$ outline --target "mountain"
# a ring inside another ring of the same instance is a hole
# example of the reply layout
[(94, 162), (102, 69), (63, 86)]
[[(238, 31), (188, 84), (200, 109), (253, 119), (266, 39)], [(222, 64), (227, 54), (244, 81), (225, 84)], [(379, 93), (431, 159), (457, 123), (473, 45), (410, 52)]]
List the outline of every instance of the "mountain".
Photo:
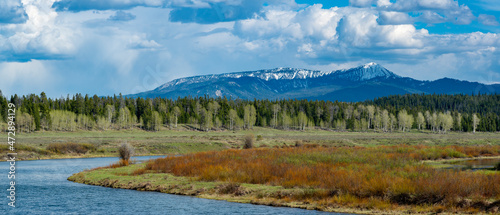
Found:
[(159, 97), (175, 99), (179, 97), (192, 96), (228, 97), (246, 99), (305, 99), (338, 101), (361, 101), (395, 94), (418, 93), (433, 94), (431, 93), (447, 94), (500, 93), (500, 84), (488, 85), (475, 82), (462, 81), (454, 79), (446, 78), (433, 81), (422, 81), (400, 76), (375, 63), (369, 63), (358, 67), (334, 71), (317, 71), (304, 69), (286, 68), (278, 68), (274, 69), (210, 75), (196, 76), (177, 79), (164, 84), (153, 90), (128, 96), (133, 97)]

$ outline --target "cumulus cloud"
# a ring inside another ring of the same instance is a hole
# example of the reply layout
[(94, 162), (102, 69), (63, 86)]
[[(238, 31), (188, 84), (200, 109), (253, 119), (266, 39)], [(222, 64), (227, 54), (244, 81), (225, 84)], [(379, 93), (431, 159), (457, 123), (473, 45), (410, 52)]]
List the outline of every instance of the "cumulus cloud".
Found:
[(256, 14), (260, 14), (265, 5), (272, 5), (272, 7), (287, 8), (298, 8), (294, 0), (253, 0), (249, 1), (233, 0), (198, 0), (194, 1), (190, 0), (130, 0), (126, 1), (118, 0), (101, 1), (89, 0), (60, 0), (51, 6), (58, 11), (69, 11), (76, 12), (90, 10), (124, 10), (134, 8), (139, 6), (148, 7), (164, 7), (172, 9), (170, 13), (170, 21), (188, 23), (193, 22), (207, 24), (245, 19), (253, 17)]
[(380, 25), (377, 21), (377, 16), (374, 11), (366, 10), (365, 11), (359, 10), (358, 11), (346, 14), (339, 25), (341, 43), (348, 43), (345, 45), (361, 48), (385, 47), (390, 48), (417, 48), (423, 46), (423, 37), (427, 36), (428, 32), (425, 30), (418, 30), (412, 25)]
[(145, 36), (143, 35), (141, 36), (137, 35), (133, 35), (129, 40), (129, 47), (135, 49), (152, 49), (157, 48), (162, 46), (156, 42), (157, 41), (144, 39)]
[(273, 5), (273, 7), (286, 8), (288, 9), (297, 7), (296, 3), (292, 0), (254, 0), (250, 1), (232, 0), (205, 0), (195, 1), (179, 0), (171, 2), (168, 6), (174, 9), (170, 12), (170, 20), (176, 22), (182, 22), (186, 23), (193, 22), (206, 24), (239, 20), (251, 18), (262, 13), (263, 8), (267, 5)]
[(52, 1), (39, 1), (27, 0), (23, 3), (27, 16), (29, 17), (25, 23), (4, 26), (0, 26), (0, 32), (4, 32), (0, 36), (0, 54), (0, 60), (13, 61), (28, 61), (32, 59), (42, 59), (63, 58), (75, 51), (75, 44), (73, 39), (78, 32), (78, 29), (71, 29), (66, 26), (56, 24), (57, 13), (51, 7)]
[[(448, 22), (456, 24), (465, 25), (469, 24), (477, 18), (472, 13), (469, 7), (465, 5), (460, 5), (458, 1), (454, 0), (397, 0), (393, 1), (383, 0), (350, 0), (350, 5), (358, 7), (371, 7), (375, 6), (378, 10), (387, 12), (381, 12), (381, 23), (406, 24), (411, 21), (418, 21), (430, 24), (432, 24)], [(417, 18), (403, 17), (402, 13), (407, 13), (417, 14)]]
[(108, 20), (115, 21), (128, 21), (132, 20), (136, 18), (136, 16), (130, 13), (122, 11), (118, 11), (113, 15), (111, 15), (108, 19)]
[(0, 1), (0, 23), (22, 23), (26, 21), (27, 17), (27, 15), (24, 9), (20, 0), (3, 0), (5, 1)]
[(414, 19), (407, 14), (408, 13), (389, 11), (381, 11), (379, 14), (378, 23), (384, 25), (391, 25), (406, 24), (410, 24), (414, 23)]
[[(144, 0), (78, 1), (63, 0), (58, 4), (48, 1), (24, 0), (22, 6), (27, 18), (25, 23), (0, 25), (0, 74), (36, 67), (43, 68), (43, 75), (55, 78), (51, 85), (64, 87), (54, 92), (73, 93), (78, 91), (106, 95), (121, 92), (125, 94), (152, 89), (169, 80), (185, 76), (281, 67), (295, 67), (328, 70), (350, 67), (372, 61), (378, 62), (400, 74), (423, 79), (438, 78), (444, 76), (475, 80), (479, 77), (498, 77), (500, 69), (500, 34), (490, 33), (433, 34), (423, 28), (415, 28), (414, 22), (463, 24), (474, 18), (467, 15), (471, 9), (452, 0), (433, 1), (393, 0), (350, 1), (358, 7), (334, 7), (326, 9), (319, 5), (297, 5), (293, 0), (252, 1), (230, 0), (188, 0), (148, 1)], [(483, 15), (477, 19), (484, 24), (494, 24), (495, 17)], [(1, 76), (11, 81), (22, 82), (22, 76)], [(48, 86), (41, 84), (37, 92)], [(18, 93), (29, 92), (21, 89)], [(18, 90), (9, 84), (10, 89)], [(87, 83), (94, 83), (90, 88)]]
[(269, 10), (263, 16), (236, 22), (235, 27), (235, 32), (238, 36), (252, 40), (274, 38), (279, 37), (290, 41), (313, 40), (317, 42), (334, 40), (337, 33), (336, 29), (342, 15), (337, 8), (327, 9), (322, 9), (320, 5), (314, 5), (303, 10), (295, 11)]
[[(267, 50), (292, 50), (297, 53), (297, 57), (307, 60), (314, 60), (318, 63), (328, 63), (331, 60), (344, 60), (356, 58), (354, 54), (362, 52), (371, 55), (387, 55), (387, 49), (417, 49), (423, 46), (428, 33), (425, 29), (418, 30), (412, 25), (380, 25), (378, 11), (370, 9), (338, 8), (322, 9), (321, 5), (315, 5), (299, 11), (290, 11), (270, 10), (261, 17), (239, 21), (235, 24), (234, 33), (245, 40), (247, 44), (251, 44), (250, 48), (255, 51), (257, 46), (260, 52)], [(317, 59), (324, 59), (318, 62)]]

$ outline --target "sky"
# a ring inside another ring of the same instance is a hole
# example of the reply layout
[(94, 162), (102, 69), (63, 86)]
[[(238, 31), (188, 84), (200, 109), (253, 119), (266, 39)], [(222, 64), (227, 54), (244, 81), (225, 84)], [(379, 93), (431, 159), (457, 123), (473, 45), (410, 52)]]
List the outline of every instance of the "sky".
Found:
[(421, 80), (434, 80), (446, 77), (484, 83), (500, 83), (500, 2), (496, 0), (300, 0), (38, 0), (2, 0), (0, 4), (0, 88), (4, 95), (40, 93), (44, 91), (49, 97), (57, 98), (78, 93), (103, 96), (122, 93), (131, 94), (153, 89), (173, 79), (189, 76), (288, 67), (328, 71), (353, 67), (372, 62), (378, 63), (397, 74)]

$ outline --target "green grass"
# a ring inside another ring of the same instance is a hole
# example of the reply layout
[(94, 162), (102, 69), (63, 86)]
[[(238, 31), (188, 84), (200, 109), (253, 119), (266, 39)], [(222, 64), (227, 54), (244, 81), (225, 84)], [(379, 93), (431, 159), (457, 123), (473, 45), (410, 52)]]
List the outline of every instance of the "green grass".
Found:
[[(182, 154), (203, 151), (217, 151), (232, 148), (241, 148), (243, 136), (251, 133), (260, 138), (253, 145), (260, 147), (290, 146), (299, 141), (305, 144), (316, 144), (330, 146), (362, 146), (395, 145), (403, 144), (408, 145), (484, 145), (488, 144), (500, 145), (500, 135), (496, 133), (459, 133), (437, 134), (426, 132), (413, 131), (409, 133), (396, 132), (392, 133), (364, 132), (338, 132), (321, 130), (297, 131), (290, 130), (286, 131), (277, 129), (257, 127), (251, 130), (234, 131), (220, 131), (202, 132), (189, 130), (180, 124), (179, 129), (171, 130), (163, 128), (158, 132), (150, 132), (138, 129), (126, 130), (88, 131), (63, 132), (43, 131), (31, 133), (17, 133), (16, 138), (16, 146), (20, 159), (44, 159), (70, 157), (91, 157), (116, 156), (118, 146), (125, 141), (134, 147), (137, 155)], [(75, 143), (92, 144), (96, 146), (97, 150), (86, 154), (54, 154), (46, 151), (47, 146), (52, 143)], [(8, 151), (6, 144), (1, 144), (0, 152)]]

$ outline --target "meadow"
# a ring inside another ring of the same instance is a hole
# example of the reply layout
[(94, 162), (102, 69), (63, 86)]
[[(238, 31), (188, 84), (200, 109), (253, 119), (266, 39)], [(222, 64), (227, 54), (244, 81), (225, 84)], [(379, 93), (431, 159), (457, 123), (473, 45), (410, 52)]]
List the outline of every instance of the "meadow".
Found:
[[(175, 129), (169, 129), (163, 126), (158, 132), (145, 131), (137, 128), (129, 129), (101, 131), (95, 131), (79, 130), (71, 132), (43, 131), (28, 133), (20, 133), (16, 135), (16, 150), (19, 159), (25, 160), (88, 157), (116, 157), (118, 145), (127, 142), (135, 148), (135, 155), (184, 154), (205, 151), (216, 151), (241, 148), (243, 136), (250, 133), (255, 135), (256, 139), (255, 146), (260, 147), (290, 146), (300, 142), (307, 144), (317, 144), (323, 146), (366, 146), (389, 145), (486, 145), (500, 145), (500, 138), (498, 133), (476, 133), (452, 132), (445, 134), (439, 134), (427, 132), (414, 131), (405, 133), (395, 132), (388, 133), (382, 132), (340, 132), (316, 129), (304, 131), (290, 130), (281, 130), (269, 128), (255, 127), (250, 130), (229, 131), (225, 130), (205, 132), (190, 129), (187, 125), (180, 125)], [(0, 144), (0, 153), (5, 155), (8, 149), (7, 144)], [(70, 150), (59, 150), (58, 147), (66, 148)], [(75, 150), (82, 147), (86, 150)], [(68, 147), (64, 144), (74, 145)]]

